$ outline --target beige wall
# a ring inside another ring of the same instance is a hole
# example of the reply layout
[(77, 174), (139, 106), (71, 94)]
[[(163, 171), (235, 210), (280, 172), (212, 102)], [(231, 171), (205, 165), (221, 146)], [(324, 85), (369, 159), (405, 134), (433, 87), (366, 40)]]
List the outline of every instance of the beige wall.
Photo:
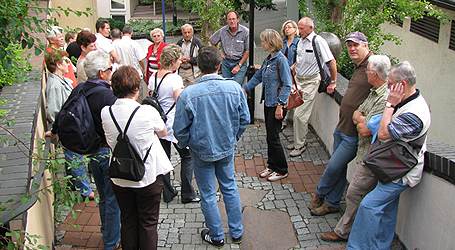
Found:
[(82, 15), (78, 17), (74, 14), (71, 14), (67, 17), (64, 13), (60, 11), (60, 18), (55, 14), (51, 17), (56, 18), (62, 28), (67, 28), (67, 26), (70, 28), (90, 28), (92, 32), (95, 32), (95, 24), (98, 17), (97, 9), (96, 0), (51, 0), (49, 4), (51, 8), (52, 7), (60, 6), (65, 9), (69, 7), (71, 9), (77, 11), (84, 11), (88, 7), (92, 8), (91, 15), (88, 16)]
[[(454, 67), (455, 63), (455, 51), (448, 49), (450, 37), (450, 24), (441, 26), (439, 40), (438, 44), (409, 31), (410, 27), (410, 20), (408, 19), (403, 22), (403, 28), (393, 25), (384, 25), (383, 27), (386, 32), (390, 32), (403, 39), (402, 45), (396, 45), (388, 41), (381, 49), (383, 53), (391, 55), (397, 58), (401, 61), (407, 60), (415, 67), (417, 75), (417, 87), (425, 98), (430, 107), (432, 118), (432, 123), (428, 135), (430, 139), (436, 140), (450, 145), (455, 146), (455, 135), (452, 124), (455, 124), (455, 115), (453, 115), (455, 104), (455, 99), (452, 94), (455, 93), (455, 87), (454, 83), (455, 79)], [(455, 17), (455, 12), (444, 10), (453, 20)]]

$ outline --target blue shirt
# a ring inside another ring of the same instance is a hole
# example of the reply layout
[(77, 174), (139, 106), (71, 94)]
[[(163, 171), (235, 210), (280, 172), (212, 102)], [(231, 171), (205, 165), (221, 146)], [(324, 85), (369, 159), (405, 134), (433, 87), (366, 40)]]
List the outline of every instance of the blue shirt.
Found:
[[(250, 91), (255, 87), (262, 82), (262, 91), (261, 102), (265, 99), (265, 106), (270, 107), (275, 107), (279, 104), (284, 106), (287, 102), (291, 89), (292, 83), (290, 67), (286, 58), (281, 52), (282, 51), (277, 51), (272, 58), (271, 55), (267, 56), (263, 63), (261, 67), (255, 74), (250, 81), (243, 86), (247, 94), (250, 95)], [(280, 85), (277, 72), (277, 62), (279, 66), (281, 80), (283, 85), (280, 93), (278, 93), (278, 89)]]
[[(297, 45), (300, 39), (301, 38), (295, 37), (293, 40), (293, 41), (289, 47), (287, 47), (287, 44), (288, 38), (284, 38), (283, 41), (283, 49), (280, 51), (287, 57), (289, 64), (289, 66), (291, 66), (295, 63), (296, 55)], [(286, 49), (288, 50), (286, 55)]]
[(212, 162), (220, 160), (232, 154), (233, 154), (236, 143), (250, 123), (250, 115), (244, 92), (237, 82), (223, 78), (215, 74), (209, 74), (203, 76), (193, 85), (186, 87), (179, 96), (176, 105), (175, 117), (173, 127), (175, 136), (179, 142), (180, 147), (188, 146), (193, 155), (204, 161)]

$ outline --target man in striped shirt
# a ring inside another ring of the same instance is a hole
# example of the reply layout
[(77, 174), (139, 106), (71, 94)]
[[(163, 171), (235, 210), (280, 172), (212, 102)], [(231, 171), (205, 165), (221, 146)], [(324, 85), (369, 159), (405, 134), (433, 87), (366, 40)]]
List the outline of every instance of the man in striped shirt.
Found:
[(327, 241), (339, 241), (348, 239), (359, 205), (364, 196), (372, 190), (376, 185), (377, 181), (371, 171), (363, 164), (363, 159), (367, 153), (372, 141), (372, 132), (367, 128), (367, 124), (372, 117), (383, 112), (389, 91), (387, 81), (388, 74), (391, 67), (390, 59), (384, 55), (373, 55), (369, 57), (366, 71), (369, 83), (373, 86), (369, 95), (365, 100), (353, 114), (353, 121), (356, 126), (359, 136), (358, 148), (356, 158), (355, 168), (355, 173), (349, 186), (346, 198), (346, 210), (344, 214), (333, 231), (326, 233), (322, 233), (321, 238)]

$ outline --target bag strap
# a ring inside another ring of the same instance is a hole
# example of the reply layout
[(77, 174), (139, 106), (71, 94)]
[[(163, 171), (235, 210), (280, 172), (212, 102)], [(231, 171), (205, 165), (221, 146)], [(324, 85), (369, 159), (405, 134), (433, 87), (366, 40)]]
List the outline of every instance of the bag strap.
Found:
[(113, 114), (112, 110), (112, 106), (110, 106), (109, 109), (110, 114), (113, 121), (117, 129), (120, 134), (126, 134), (129, 126), (133, 117), (137, 111), (140, 107), (141, 106), (136, 107), (136, 108), (132, 113), (129, 118), (125, 127), (124, 131), (123, 133)]
[[(110, 106), (109, 109), (110, 114), (113, 121), (119, 133), (122, 134), (126, 135), (126, 133), (133, 117), (137, 111), (141, 106), (136, 107), (135, 109), (130, 116), (125, 127), (125, 129), (123, 133), (113, 114), (112, 110), (112, 106)], [(145, 156), (143, 160), (143, 164), (146, 160), (153, 144), (153, 141), (152, 144), (147, 151)]]
[[(278, 60), (279, 56), (276, 60), (277, 60), (276, 65), (277, 65), (277, 69), (278, 79), (280, 83), (280, 85), (279, 89), (281, 89), (283, 86), (282, 80), (281, 80), (279, 67)], [(295, 85), (295, 89), (297, 89), (297, 85), (295, 81), (294, 76), (291, 70), (291, 76), (292, 84)], [(285, 56), (281, 56), (279, 57), (283, 57)]]
[(313, 49), (316, 59), (320, 72), (323, 72), (323, 68), (321, 63), (320, 60), (318, 51), (317, 47), (315, 43), (316, 37), (319, 35), (315, 35), (312, 40), (312, 43)]
[[(165, 77), (169, 74), (171, 74), (171, 72), (167, 72), (161, 79), (161, 80), (157, 87), (156, 85), (157, 79), (157, 71), (155, 74), (155, 88), (154, 92), (158, 93), (158, 90)], [(165, 114), (167, 116), (169, 112), (173, 109), (176, 104), (175, 101), (174, 103)]]
[(426, 138), (427, 132), (424, 133), (424, 134), (417, 138), (411, 141), (407, 141), (409, 142), (407, 143), (415, 149), (418, 149), (420, 152), (420, 150), (422, 147), (424, 143)]

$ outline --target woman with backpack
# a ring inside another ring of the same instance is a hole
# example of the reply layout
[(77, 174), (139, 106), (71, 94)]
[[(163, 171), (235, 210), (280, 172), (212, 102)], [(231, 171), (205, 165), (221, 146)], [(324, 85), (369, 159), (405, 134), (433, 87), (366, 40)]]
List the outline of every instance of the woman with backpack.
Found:
[[(160, 59), (161, 69), (157, 72), (153, 73), (150, 78), (148, 87), (150, 91), (156, 91), (160, 105), (165, 113), (167, 119), (166, 123), (168, 134), (164, 137), (160, 139), (160, 141), (169, 158), (171, 157), (171, 143), (178, 152), (181, 158), (181, 199), (182, 203), (196, 202), (200, 201), (192, 185), (193, 173), (193, 165), (190, 153), (187, 148), (179, 148), (177, 145), (178, 142), (174, 136), (172, 126), (174, 121), (175, 111), (175, 104), (184, 87), (182, 77), (176, 73), (180, 65), (183, 54), (180, 45), (171, 44), (163, 48)], [(166, 203), (171, 202), (178, 192), (171, 186), (170, 173), (163, 177), (163, 198)]]
[[(148, 105), (140, 105), (137, 101), (141, 81), (138, 73), (132, 66), (121, 66), (111, 77), (113, 94), (118, 98), (113, 105), (104, 107), (101, 112), (102, 125), (110, 148), (115, 151), (119, 134), (118, 126), (128, 137), (130, 145), (135, 149), (144, 164), (145, 172), (139, 181), (134, 181), (111, 177), (111, 184), (121, 212), (121, 241), (123, 249), (139, 249), (144, 250), (157, 249), (158, 238), (157, 229), (162, 186), (162, 176), (172, 171), (172, 166), (163, 149), (158, 138), (167, 135), (167, 129), (157, 110)], [(128, 129), (126, 127), (129, 120)]]

